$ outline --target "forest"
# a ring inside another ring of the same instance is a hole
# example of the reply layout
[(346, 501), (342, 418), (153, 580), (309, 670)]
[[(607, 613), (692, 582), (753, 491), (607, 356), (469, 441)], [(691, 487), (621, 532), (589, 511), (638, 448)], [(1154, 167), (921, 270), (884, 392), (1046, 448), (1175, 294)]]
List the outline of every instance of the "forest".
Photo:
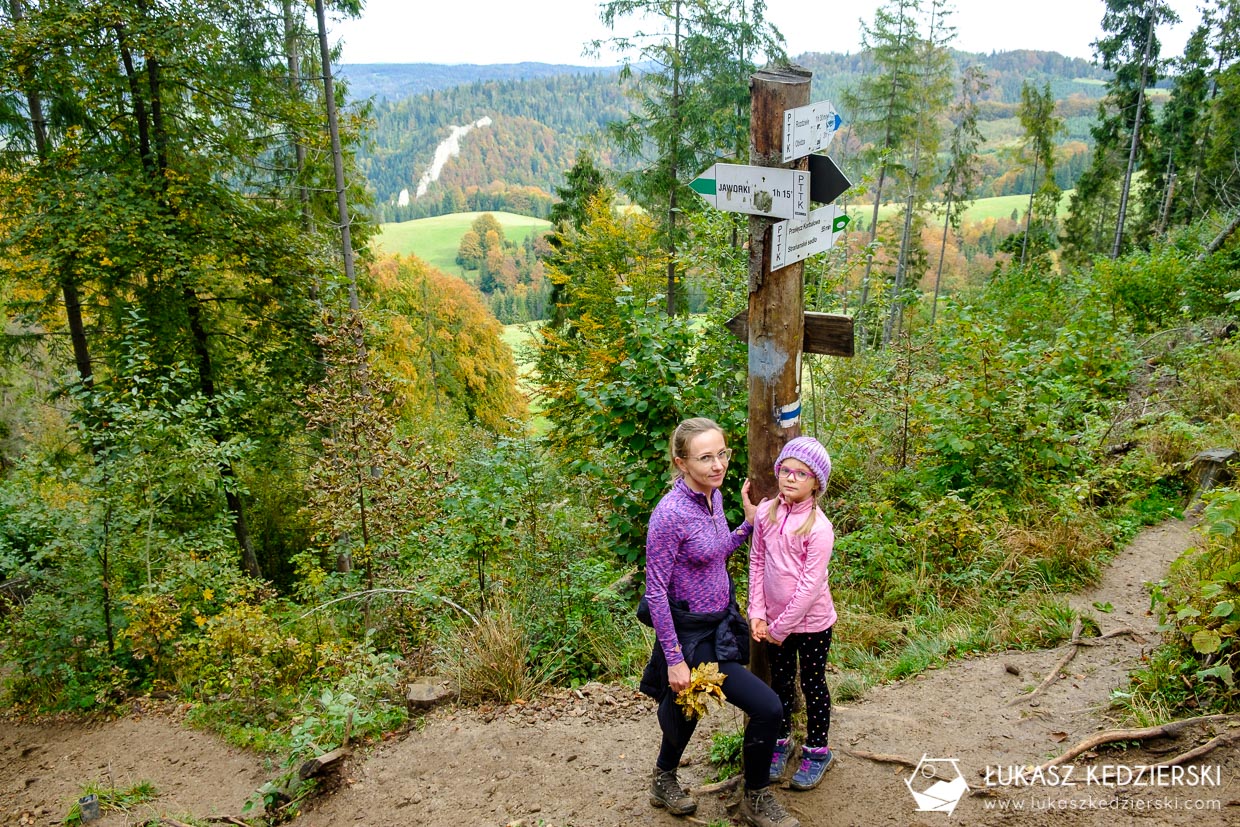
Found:
[[(707, 415), (721, 424), (735, 453), (723, 487), (731, 525), (740, 521), (739, 487), (751, 469), (747, 444), (747, 345), (724, 327), (750, 300), (746, 218), (708, 209), (687, 184), (714, 161), (748, 157), (750, 74), (789, 60), (759, 1), (600, 2), (604, 23), (644, 9), (658, 22), (617, 73), (475, 82), (363, 106), (332, 71), (331, 45), (313, 8), (287, 0), (164, 3), (3, 0), (0, 14), (0, 702), (11, 712), (109, 715), (131, 698), (160, 692), (186, 704), (190, 722), (273, 758), (289, 782), (255, 803), (271, 824), (289, 818), (313, 785), (296, 783), (299, 763), (350, 739), (376, 739), (410, 724), (404, 689), (419, 674), (449, 677), (462, 703), (509, 702), (590, 680), (634, 684), (653, 640), (637, 620), (648, 515), (669, 485), (668, 436), (682, 418)], [(802, 430), (827, 446), (835, 467), (822, 503), (836, 529), (832, 587), (839, 610), (832, 691), (841, 703), (969, 654), (1054, 646), (1098, 625), (1061, 596), (1088, 583), (1139, 528), (1183, 515), (1197, 486), (1189, 471), (1200, 451), (1234, 448), (1240, 436), (1240, 144), (1240, 1), (1215, 3), (1181, 55), (1161, 54), (1157, 34), (1173, 13), (1160, 0), (1108, 0), (1092, 68), (1037, 52), (970, 58), (955, 51), (943, 0), (889, 0), (866, 25), (857, 71), (829, 93), (848, 123), (830, 149), (848, 167), (860, 227), (804, 267), (804, 307), (853, 319), (854, 357), (804, 356)], [(1199, 500), (1201, 544), (1153, 588), (1164, 639), (1115, 700), (1117, 713), (1138, 726), (1240, 708), (1240, 493), (1224, 480)], [(516, 127), (483, 131), (440, 182), (442, 208), (464, 209), (483, 150), (510, 158), (504, 184), (542, 189), (553, 231), (517, 251), (485, 220), (459, 261), (537, 303), (516, 353), (480, 290), (413, 257), (380, 255), (369, 242), (443, 126), (477, 119), (483, 99)], [(1015, 217), (992, 223), (993, 256), (971, 268), (960, 253), (963, 209), (997, 191), (1028, 198)], [(988, 125), (1001, 121), (1005, 146), (983, 154)], [(803, 57), (816, 74), (846, 58)], [(328, 3), (336, 13), (360, 13), (359, 3)]]

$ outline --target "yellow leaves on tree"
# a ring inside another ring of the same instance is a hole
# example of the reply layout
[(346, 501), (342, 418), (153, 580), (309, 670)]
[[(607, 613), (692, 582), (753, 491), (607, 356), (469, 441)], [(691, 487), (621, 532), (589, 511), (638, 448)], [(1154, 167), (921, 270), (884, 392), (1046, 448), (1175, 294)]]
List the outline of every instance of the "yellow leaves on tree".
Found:
[(517, 389), (516, 365), (511, 351), (502, 338), (502, 328), (489, 312), (476, 289), (460, 279), (441, 272), (415, 257), (391, 256), (371, 264), (374, 316), (385, 330), (374, 338), (385, 370), (402, 381), (402, 399), (399, 404), (405, 414), (424, 417), (429, 409), (446, 415), (454, 407), (487, 428), (499, 432), (510, 431), (513, 423), (526, 417), (526, 401)]
[(724, 700), (722, 685), (727, 676), (719, 672), (718, 663), (708, 662), (692, 668), (689, 686), (677, 693), (676, 700), (686, 718), (694, 720), (703, 716), (709, 712), (711, 707), (721, 708)]

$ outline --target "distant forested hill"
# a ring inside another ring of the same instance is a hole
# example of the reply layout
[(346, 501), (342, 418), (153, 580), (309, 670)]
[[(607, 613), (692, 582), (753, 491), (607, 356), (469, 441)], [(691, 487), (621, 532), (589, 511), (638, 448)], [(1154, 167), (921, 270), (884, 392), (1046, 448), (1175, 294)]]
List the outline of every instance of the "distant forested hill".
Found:
[(347, 80), (351, 97), (356, 100), (398, 100), (440, 89), (444, 89), (480, 81), (519, 81), (573, 74), (616, 74), (616, 68), (572, 66), (568, 65), (524, 62), (513, 64), (494, 64), (490, 65), (409, 63), (405, 64), (345, 64), (339, 69), (341, 76)]
[[(358, 152), (360, 166), (376, 196), (379, 221), (400, 221), (466, 210), (504, 210), (545, 218), (556, 188), (580, 151), (588, 148), (604, 168), (622, 169), (633, 160), (613, 157), (602, 134), (607, 124), (624, 118), (631, 108), (616, 70), (528, 64), (487, 65), (377, 64), (343, 66), (353, 98), (373, 98), (375, 120), (368, 145)], [(981, 110), (986, 184), (979, 196), (1004, 195), (1022, 191), (1020, 176), (1012, 173), (1009, 149), (1022, 135), (1017, 114), (1022, 83), (1049, 84), (1068, 132), (1060, 138), (1062, 154), (1057, 177), (1060, 187), (1070, 189), (1088, 159), (1089, 133), (1107, 74), (1089, 62), (1051, 52), (1022, 50), (987, 54), (956, 52), (959, 66), (979, 65), (987, 72), (991, 86)], [(794, 60), (814, 73), (813, 100), (836, 100), (872, 68), (866, 54), (807, 53)], [(432, 165), (436, 150), (454, 129), (490, 118), (461, 139), (459, 155), (449, 158), (421, 198), (416, 197), (417, 183)]]
[[(358, 151), (359, 164), (375, 194), (382, 221), (399, 221), (465, 210), (506, 210), (545, 218), (553, 192), (581, 150), (589, 146), (602, 167), (614, 165), (607, 141), (599, 139), (607, 123), (625, 118), (630, 106), (616, 72), (602, 73), (584, 69), (522, 80), (480, 80), (396, 100), (381, 101), (375, 104), (370, 146)], [(490, 124), (473, 129), (460, 143), (460, 155), (449, 160), (421, 200), (415, 198), (417, 183), (431, 165), (437, 147), (452, 134), (453, 127), (474, 123), (489, 117)], [(399, 200), (402, 190), (407, 190), (411, 202), (402, 207)]]

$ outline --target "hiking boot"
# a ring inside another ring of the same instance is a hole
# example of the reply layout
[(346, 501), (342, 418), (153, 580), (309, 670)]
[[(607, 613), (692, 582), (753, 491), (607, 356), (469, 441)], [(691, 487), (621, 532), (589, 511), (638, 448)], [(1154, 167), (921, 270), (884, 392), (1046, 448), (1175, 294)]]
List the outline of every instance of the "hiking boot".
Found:
[(675, 771), (663, 771), (656, 768), (653, 773), (649, 799), (652, 806), (666, 808), (672, 815), (687, 815), (693, 813), (697, 806), (696, 801), (680, 785)]
[(769, 778), (772, 784), (778, 782), (782, 779), (792, 748), (792, 744), (789, 738), (779, 738), (776, 743), (771, 760)]
[(766, 787), (755, 791), (745, 790), (741, 801), (740, 814), (746, 823), (752, 827), (800, 827), (800, 822), (792, 816), (779, 804), (770, 788)]
[(821, 781), (825, 773), (833, 765), (834, 757), (829, 747), (814, 748), (810, 747), (802, 747), (801, 754), (802, 760), (799, 768), (792, 778), (790, 785), (792, 789), (801, 791), (810, 790), (817, 786)]

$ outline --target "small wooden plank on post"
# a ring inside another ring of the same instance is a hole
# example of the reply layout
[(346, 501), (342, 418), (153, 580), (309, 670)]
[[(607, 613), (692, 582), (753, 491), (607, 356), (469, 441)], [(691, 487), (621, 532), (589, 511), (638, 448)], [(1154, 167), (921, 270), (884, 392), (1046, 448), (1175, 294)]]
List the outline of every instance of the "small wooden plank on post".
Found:
[[(855, 356), (854, 333), (854, 325), (852, 317), (808, 311), (804, 315), (804, 330), (802, 352), (822, 355), (850, 357)], [(748, 341), (748, 310), (743, 310), (724, 324), (728, 330), (743, 341)]]

